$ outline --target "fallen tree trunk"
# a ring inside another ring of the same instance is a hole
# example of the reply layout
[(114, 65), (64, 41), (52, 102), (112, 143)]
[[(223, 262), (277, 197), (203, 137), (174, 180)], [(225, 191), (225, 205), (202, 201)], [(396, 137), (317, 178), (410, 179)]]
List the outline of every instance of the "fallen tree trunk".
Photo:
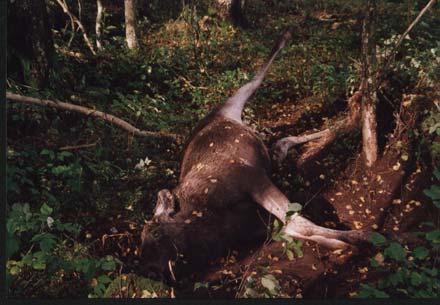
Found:
[(135, 136), (153, 138), (163, 138), (172, 140), (176, 142), (180, 140), (179, 136), (175, 134), (164, 132), (158, 131), (160, 132), (145, 131), (139, 129), (127, 122), (113, 115), (100, 111), (81, 106), (59, 101), (55, 101), (30, 97), (7, 92), (6, 94), (6, 98), (11, 101), (24, 103), (32, 105), (47, 106), (63, 110), (71, 111), (83, 114), (92, 117), (101, 119), (126, 131)]

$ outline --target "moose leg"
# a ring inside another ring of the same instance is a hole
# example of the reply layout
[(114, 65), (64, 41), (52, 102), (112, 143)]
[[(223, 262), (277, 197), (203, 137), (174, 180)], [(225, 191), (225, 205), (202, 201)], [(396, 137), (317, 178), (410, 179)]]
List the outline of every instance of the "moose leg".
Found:
[(218, 113), (226, 117), (237, 121), (241, 123), (241, 116), (244, 106), (247, 101), (258, 88), (261, 84), (275, 58), (280, 51), (285, 46), (287, 42), (291, 37), (290, 31), (286, 31), (273, 50), (268, 60), (260, 69), (251, 81), (247, 83), (243, 86), (237, 90), (237, 92), (226, 101), (224, 105), (220, 108)]
[(369, 237), (368, 232), (352, 230), (347, 231), (335, 230), (319, 226), (305, 218), (297, 214), (287, 217), (289, 200), (270, 180), (264, 172), (253, 173), (253, 177), (259, 177), (257, 181), (254, 181), (253, 186), (249, 186), (250, 193), (254, 201), (255, 201), (285, 224), (283, 231), (287, 234), (295, 237), (314, 241), (320, 244), (333, 249), (344, 248), (348, 246), (348, 244), (355, 243), (362, 241), (368, 241)]

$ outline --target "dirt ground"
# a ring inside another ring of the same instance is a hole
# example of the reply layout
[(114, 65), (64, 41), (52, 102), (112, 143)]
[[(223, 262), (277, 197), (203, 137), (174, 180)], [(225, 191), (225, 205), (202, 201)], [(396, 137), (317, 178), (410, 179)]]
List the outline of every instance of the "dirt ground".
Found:
[[(379, 232), (404, 244), (418, 243), (408, 232), (424, 229), (418, 225), (423, 221), (435, 221), (438, 216), (422, 192), (429, 184), (430, 172), (416, 159), (411, 141), (401, 127), (393, 126), (394, 130), (388, 134), (382, 157), (371, 169), (364, 168), (358, 145), (353, 145), (351, 151), (336, 142), (349, 139), (339, 139), (328, 149), (299, 168), (295, 167), (294, 159), (301, 149), (290, 154), (281, 168), (276, 168), (273, 175), (274, 182), (293, 200), (303, 204), (302, 214), (316, 223), (330, 228), (347, 229), (360, 229)], [(227, 256), (218, 258), (206, 272), (192, 274), (175, 284), (175, 296), (185, 298), (231, 298), (243, 296), (246, 277), (261, 275), (262, 270), (277, 279), (285, 296), (301, 298), (329, 298), (354, 296), (362, 281), (380, 276), (369, 270), (369, 258), (375, 255), (371, 245), (354, 246), (344, 250), (331, 251), (306, 240), (302, 246), (303, 256), (290, 259), (284, 254), (282, 242), (271, 241), (269, 237), (263, 242), (259, 241), (252, 245), (247, 245), (241, 249), (230, 249)], [(271, 133), (265, 138), (268, 146), (281, 137), (306, 131), (306, 126), (319, 126), (324, 122), (320, 116), (323, 106), (311, 98), (294, 104), (288, 102), (261, 113), (258, 123), (260, 128)], [(139, 243), (140, 224), (125, 222), (121, 217), (107, 221), (101, 229), (101, 245), (97, 245), (97, 250), (103, 253), (116, 255), (125, 265), (121, 273), (135, 272), (140, 263), (137, 256)], [(413, 126), (416, 122), (409, 110), (401, 114), (405, 128)], [(194, 289), (194, 282), (209, 283), (209, 288)], [(343, 103), (336, 102), (339, 108), (343, 107)], [(115, 233), (107, 234), (113, 229)], [(339, 119), (336, 115), (331, 119)]]

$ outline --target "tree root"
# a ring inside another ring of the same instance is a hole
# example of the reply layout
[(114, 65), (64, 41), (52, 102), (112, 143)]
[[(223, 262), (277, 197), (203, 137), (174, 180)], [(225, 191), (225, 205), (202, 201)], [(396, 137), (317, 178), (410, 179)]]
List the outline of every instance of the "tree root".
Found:
[(350, 98), (348, 102), (349, 113), (346, 118), (334, 124), (334, 126), (312, 134), (297, 136), (286, 137), (281, 139), (275, 143), (272, 149), (273, 159), (280, 164), (284, 159), (291, 148), (296, 145), (310, 142), (306, 147), (304, 151), (298, 159), (296, 165), (301, 166), (314, 157), (323, 150), (339, 136), (353, 131), (359, 128), (360, 110), (360, 103), (362, 96), (361, 91), (356, 91)]

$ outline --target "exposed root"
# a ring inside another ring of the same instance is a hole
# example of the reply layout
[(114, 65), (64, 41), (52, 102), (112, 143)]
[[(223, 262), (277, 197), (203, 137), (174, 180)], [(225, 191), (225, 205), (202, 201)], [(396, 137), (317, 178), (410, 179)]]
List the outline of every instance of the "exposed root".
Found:
[(349, 113), (345, 119), (335, 123), (333, 127), (325, 129), (319, 132), (311, 134), (293, 137), (287, 137), (277, 141), (273, 147), (273, 159), (279, 163), (286, 157), (289, 149), (296, 145), (309, 142), (304, 151), (298, 159), (297, 162), (297, 166), (301, 166), (314, 157), (323, 150), (339, 136), (355, 130), (359, 128), (360, 108), (360, 103), (362, 96), (361, 91), (356, 91), (350, 98), (348, 102)]

